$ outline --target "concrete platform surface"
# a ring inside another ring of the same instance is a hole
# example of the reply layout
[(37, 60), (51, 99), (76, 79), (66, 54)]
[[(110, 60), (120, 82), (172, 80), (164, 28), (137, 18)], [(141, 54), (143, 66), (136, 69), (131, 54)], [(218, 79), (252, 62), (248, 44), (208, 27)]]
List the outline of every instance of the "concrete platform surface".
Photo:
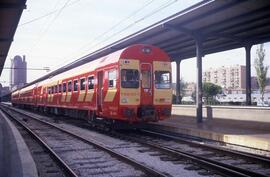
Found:
[(188, 135), (214, 140), (220, 141), (233, 144), (241, 145), (254, 148), (270, 151), (270, 123), (263, 122), (249, 121), (238, 120), (222, 119), (203, 119), (203, 123), (198, 124), (195, 117), (188, 116), (172, 115), (171, 119), (167, 119), (167, 120), (152, 124), (154, 127), (162, 129), (172, 131)]
[(35, 163), (28, 148), (23, 139), (21, 135), (16, 128), (10, 121), (3, 113), (4, 112), (0, 111), (0, 177), (38, 177), (38, 175)]

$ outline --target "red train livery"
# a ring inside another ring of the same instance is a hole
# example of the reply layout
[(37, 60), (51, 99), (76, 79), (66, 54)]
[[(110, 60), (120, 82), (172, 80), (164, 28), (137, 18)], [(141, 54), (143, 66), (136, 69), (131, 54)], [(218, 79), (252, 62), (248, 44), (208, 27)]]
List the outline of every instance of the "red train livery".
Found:
[(170, 117), (171, 113), (172, 96), (171, 81), (171, 63), (167, 54), (159, 48), (149, 45), (136, 44), (128, 47), (108, 55), (62, 73), (23, 88), (12, 93), (12, 104), (24, 107), (29, 107), (57, 114), (64, 114), (87, 119), (91, 121), (102, 118), (107, 121), (123, 121), (132, 123), (137, 122), (145, 122), (162, 120)]

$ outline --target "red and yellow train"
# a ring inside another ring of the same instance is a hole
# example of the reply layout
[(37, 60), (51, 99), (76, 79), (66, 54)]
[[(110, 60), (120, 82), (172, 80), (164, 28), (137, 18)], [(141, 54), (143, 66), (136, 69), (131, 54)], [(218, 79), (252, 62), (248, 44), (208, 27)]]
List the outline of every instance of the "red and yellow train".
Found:
[(64, 114), (82, 118), (92, 121), (101, 118), (109, 122), (122, 121), (131, 123), (140, 122), (159, 121), (170, 117), (171, 113), (172, 100), (171, 77), (171, 63), (167, 54), (159, 48), (149, 45), (136, 44), (128, 47), (77, 67), (39, 82), (31, 84), (12, 93), (12, 104), (23, 107), (29, 107), (57, 114)]

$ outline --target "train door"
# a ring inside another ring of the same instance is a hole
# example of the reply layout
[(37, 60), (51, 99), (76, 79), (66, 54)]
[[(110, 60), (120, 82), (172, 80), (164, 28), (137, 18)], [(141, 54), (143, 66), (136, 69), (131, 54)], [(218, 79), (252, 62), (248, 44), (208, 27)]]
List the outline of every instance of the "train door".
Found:
[(78, 79), (74, 79), (73, 82), (73, 88), (72, 99), (71, 99), (73, 107), (74, 106), (79, 106), (77, 104), (78, 96), (79, 84), (79, 80)]
[(103, 71), (99, 71), (97, 74), (97, 110), (98, 112), (102, 112), (103, 95)]
[(142, 63), (141, 66), (141, 98), (141, 104), (144, 105), (152, 105), (153, 103), (153, 96), (152, 79), (152, 68), (150, 63)]
[(62, 94), (62, 85), (60, 80), (58, 83), (58, 92), (57, 101), (57, 105), (60, 105)]
[(38, 85), (35, 85), (34, 90), (35, 90), (34, 97), (34, 104), (36, 107), (38, 102), (40, 91), (40, 89), (36, 86)]

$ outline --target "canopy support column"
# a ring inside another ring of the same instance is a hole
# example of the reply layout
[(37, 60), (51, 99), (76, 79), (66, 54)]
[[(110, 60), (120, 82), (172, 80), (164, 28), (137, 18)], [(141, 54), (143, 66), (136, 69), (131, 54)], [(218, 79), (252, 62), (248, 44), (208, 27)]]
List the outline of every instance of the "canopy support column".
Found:
[(202, 123), (202, 49), (203, 51), (202, 45), (202, 41), (199, 37), (195, 38), (196, 44), (196, 63), (197, 61), (196, 76), (197, 77), (196, 79), (197, 83), (196, 88), (196, 113), (197, 123)]
[(180, 93), (181, 91), (180, 86), (181, 88), (180, 83), (180, 66), (181, 60), (176, 60), (176, 104), (180, 104), (181, 102)]
[(251, 60), (250, 53), (252, 45), (251, 44), (247, 44), (245, 47), (246, 55), (246, 105), (251, 105), (251, 66), (250, 62)]

